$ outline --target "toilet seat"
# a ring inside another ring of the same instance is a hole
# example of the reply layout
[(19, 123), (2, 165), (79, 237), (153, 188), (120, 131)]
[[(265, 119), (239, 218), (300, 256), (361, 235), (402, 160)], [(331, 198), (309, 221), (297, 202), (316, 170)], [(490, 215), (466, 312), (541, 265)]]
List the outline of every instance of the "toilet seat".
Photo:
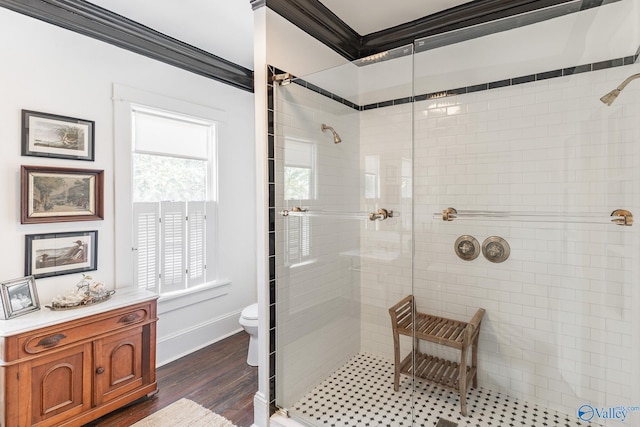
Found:
[(241, 317), (247, 320), (257, 320), (258, 318), (258, 305), (257, 303), (249, 305), (242, 310)]

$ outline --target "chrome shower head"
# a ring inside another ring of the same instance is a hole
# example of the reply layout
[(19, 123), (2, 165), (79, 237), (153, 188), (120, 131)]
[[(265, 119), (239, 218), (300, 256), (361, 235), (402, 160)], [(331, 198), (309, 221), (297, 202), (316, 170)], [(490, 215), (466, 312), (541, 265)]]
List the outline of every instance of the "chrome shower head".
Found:
[(640, 73), (631, 75), (631, 76), (624, 80), (622, 84), (620, 84), (617, 88), (600, 98), (602, 102), (609, 106), (613, 103), (622, 90), (633, 80), (640, 78)]
[(327, 125), (323, 123), (321, 126), (321, 129), (324, 133), (326, 130), (330, 130), (331, 131), (333, 135), (333, 139), (335, 144), (342, 142), (341, 138), (340, 137), (337, 133), (331, 126), (327, 126)]

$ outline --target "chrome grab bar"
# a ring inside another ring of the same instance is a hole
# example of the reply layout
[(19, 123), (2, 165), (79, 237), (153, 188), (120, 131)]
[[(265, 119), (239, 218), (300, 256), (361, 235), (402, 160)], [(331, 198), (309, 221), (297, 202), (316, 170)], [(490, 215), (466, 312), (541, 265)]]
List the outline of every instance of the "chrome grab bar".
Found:
[(535, 222), (581, 223), (612, 223), (623, 226), (631, 226), (633, 223), (633, 216), (630, 211), (622, 209), (617, 209), (612, 212), (609, 218), (605, 218), (602, 214), (594, 213), (563, 213), (519, 212), (497, 211), (486, 211), (474, 210), (460, 211), (450, 207), (445, 209), (440, 213), (433, 213), (434, 219), (440, 219), (446, 221), (476, 219), (481, 220), (505, 220)]
[(380, 221), (399, 216), (398, 212), (381, 208), (374, 212), (346, 212), (322, 210), (310, 210), (306, 208), (294, 207), (288, 210), (286, 209), (281, 211), (280, 214), (285, 217), (294, 216), (302, 217), (305, 216), (318, 216), (316, 217), (328, 216), (358, 219), (367, 219), (371, 221), (381, 220)]

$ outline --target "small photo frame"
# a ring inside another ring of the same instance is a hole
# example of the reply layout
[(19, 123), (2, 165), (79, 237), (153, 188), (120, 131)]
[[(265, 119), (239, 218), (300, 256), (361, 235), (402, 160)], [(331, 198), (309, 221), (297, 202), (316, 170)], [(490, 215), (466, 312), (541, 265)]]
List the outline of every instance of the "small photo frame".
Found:
[(94, 133), (95, 121), (27, 110), (22, 110), (22, 156), (29, 156), (94, 161)]
[(45, 223), (79, 221), (102, 220), (104, 216), (103, 197), (104, 179), (102, 170), (46, 167), (40, 166), (21, 166), (21, 223)]
[(97, 246), (98, 231), (92, 231), (25, 235), (25, 276), (33, 275), (35, 279), (95, 270), (97, 270)]
[(2, 312), (4, 319), (8, 319), (23, 315), (40, 309), (39, 301), (35, 284), (34, 276), (29, 276), (23, 278), (15, 279), (0, 283), (0, 299), (2, 303)]

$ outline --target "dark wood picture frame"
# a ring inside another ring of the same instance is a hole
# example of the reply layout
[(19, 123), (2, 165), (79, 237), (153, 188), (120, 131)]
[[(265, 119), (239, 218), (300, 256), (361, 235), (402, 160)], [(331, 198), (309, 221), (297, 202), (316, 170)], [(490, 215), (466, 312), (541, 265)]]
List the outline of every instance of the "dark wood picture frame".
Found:
[(95, 122), (88, 120), (28, 110), (22, 110), (22, 156), (29, 156), (94, 161), (95, 137)]
[(25, 224), (100, 220), (104, 219), (104, 170), (98, 170), (36, 166), (23, 166), (21, 168), (21, 223)]
[(0, 297), (2, 305), (2, 312), (4, 319), (8, 319), (29, 313), (40, 309), (40, 305), (35, 284), (34, 276), (27, 276), (27, 277), (10, 280), (0, 283)]
[(71, 232), (25, 235), (25, 276), (33, 275), (36, 279), (88, 271), (97, 270), (98, 230), (91, 231)]

